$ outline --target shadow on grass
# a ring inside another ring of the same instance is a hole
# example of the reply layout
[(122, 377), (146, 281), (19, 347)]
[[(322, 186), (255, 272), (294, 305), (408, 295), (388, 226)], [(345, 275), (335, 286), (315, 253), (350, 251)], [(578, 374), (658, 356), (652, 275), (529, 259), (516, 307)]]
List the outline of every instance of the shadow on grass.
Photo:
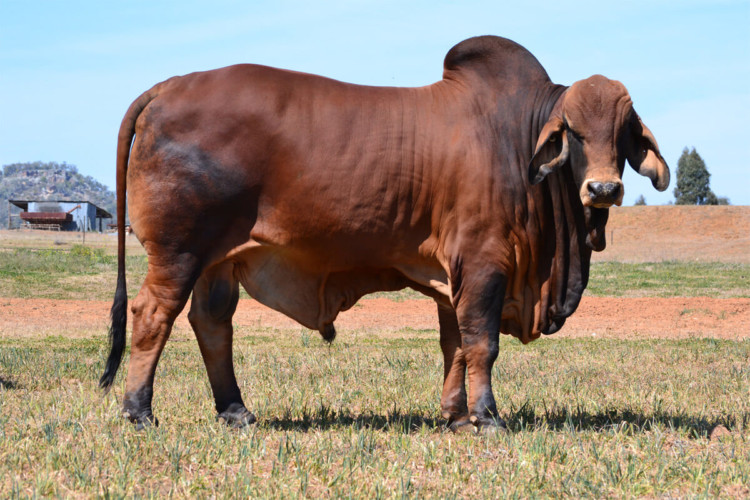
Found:
[(303, 412), (301, 417), (286, 416), (281, 418), (275, 418), (267, 421), (263, 424), (275, 430), (290, 431), (299, 431), (306, 432), (311, 429), (322, 430), (339, 427), (353, 427), (357, 429), (369, 429), (381, 431), (396, 431), (403, 434), (410, 434), (418, 432), (423, 427), (430, 429), (438, 428), (443, 429), (445, 425), (444, 421), (428, 417), (414, 412), (410, 413), (394, 412), (387, 415), (361, 415), (355, 416), (345, 413), (337, 413), (327, 407), (320, 407), (313, 413)]
[[(683, 414), (672, 414), (660, 411), (650, 414), (645, 414), (627, 409), (615, 409), (594, 413), (579, 409), (557, 408), (539, 415), (527, 404), (516, 410), (511, 410), (510, 414), (503, 415), (509, 431), (513, 433), (538, 430), (565, 431), (581, 432), (586, 431), (604, 432), (615, 430), (629, 434), (635, 434), (648, 432), (656, 428), (684, 431), (692, 438), (706, 438), (717, 425), (722, 425), (731, 431), (739, 426), (746, 429), (750, 424), (750, 413), (711, 419)], [(337, 413), (324, 405), (313, 412), (303, 411), (302, 416), (276, 418), (266, 421), (264, 425), (276, 430), (291, 431), (327, 430), (338, 427), (349, 427), (382, 431), (395, 431), (404, 434), (413, 434), (423, 429), (446, 431), (446, 420), (428, 417), (416, 412), (392, 412), (386, 415), (361, 415), (355, 416), (345, 413)]]
[(12, 381), (13, 380), (6, 379), (2, 376), (0, 376), (0, 386), (4, 389), (14, 389), (18, 388), (18, 386), (16, 382)]
[(595, 413), (580, 409), (556, 408), (552, 410), (546, 410), (539, 416), (534, 409), (525, 404), (519, 409), (511, 412), (506, 418), (508, 427), (511, 432), (519, 432), (525, 430), (548, 429), (558, 431), (566, 430), (603, 432), (618, 428), (624, 432), (633, 434), (647, 432), (656, 428), (665, 428), (686, 431), (691, 438), (706, 438), (715, 427), (722, 425), (731, 430), (741, 425), (745, 429), (750, 423), (750, 412), (722, 418), (705, 418), (681, 413), (673, 414), (661, 411), (657, 411), (651, 414), (645, 414), (627, 409), (613, 409)]

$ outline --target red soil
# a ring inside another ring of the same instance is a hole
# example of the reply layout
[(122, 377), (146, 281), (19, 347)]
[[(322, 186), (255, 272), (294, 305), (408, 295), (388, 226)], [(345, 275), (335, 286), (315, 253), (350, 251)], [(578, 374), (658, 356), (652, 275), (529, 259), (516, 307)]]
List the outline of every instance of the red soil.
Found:
[[(633, 338), (679, 338), (706, 337), (730, 339), (750, 338), (750, 299), (676, 298), (614, 298), (584, 297), (578, 310), (554, 337)], [(104, 340), (110, 303), (102, 301), (79, 301), (11, 298), (0, 300), (0, 336), (11, 333), (15, 336), (32, 337), (63, 334), (67, 336), (88, 336), (100, 332)], [(363, 300), (351, 310), (341, 314), (335, 325), (343, 338), (357, 330), (385, 334), (407, 328), (417, 330), (438, 328), (436, 309), (432, 300), (408, 300), (400, 302), (379, 298)], [(241, 300), (233, 323), (241, 326), (299, 331), (302, 327), (287, 317), (269, 309), (252, 300)], [(190, 335), (190, 328), (184, 311), (176, 323), (176, 336)]]

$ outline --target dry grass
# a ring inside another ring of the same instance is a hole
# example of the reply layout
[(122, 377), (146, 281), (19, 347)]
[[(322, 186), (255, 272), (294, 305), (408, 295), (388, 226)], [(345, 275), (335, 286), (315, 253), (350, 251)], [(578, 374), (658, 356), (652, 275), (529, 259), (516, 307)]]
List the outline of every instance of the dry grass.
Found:
[[(105, 354), (100, 332), (92, 332), (92, 339), (41, 338), (4, 338), (0, 343), (0, 487), (1, 496), (141, 496), (290, 498), (330, 496), (363, 498), (428, 497), (482, 498), (545, 496), (629, 497), (638, 496), (732, 496), (749, 492), (741, 488), (750, 483), (750, 369), (750, 343), (707, 340), (676, 341), (544, 340), (525, 347), (504, 337), (493, 377), (502, 416), (508, 421), (510, 433), (490, 436), (452, 435), (443, 431), (438, 405), (442, 370), (436, 332), (343, 332), (331, 348), (306, 332), (240, 328), (237, 334), (235, 361), (245, 400), (260, 418), (258, 425), (236, 432), (214, 421), (210, 391), (196, 344), (180, 334), (167, 346), (156, 380), (155, 409), (163, 424), (157, 429), (139, 434), (119, 415), (122, 376), (112, 394), (103, 398), (95, 386)], [(721, 424), (728, 432), (711, 440), (711, 431)]]
[[(94, 249), (103, 249), (109, 254), (116, 255), (117, 249), (116, 233), (98, 233), (94, 232), (86, 233), (84, 243), (84, 235), (80, 232), (31, 230), (0, 230), (0, 250), (24, 248), (41, 249), (55, 249), (68, 250), (74, 246), (83, 244)], [(129, 235), (126, 239), (126, 251), (128, 255), (145, 255), (145, 252), (137, 239), (134, 235)]]

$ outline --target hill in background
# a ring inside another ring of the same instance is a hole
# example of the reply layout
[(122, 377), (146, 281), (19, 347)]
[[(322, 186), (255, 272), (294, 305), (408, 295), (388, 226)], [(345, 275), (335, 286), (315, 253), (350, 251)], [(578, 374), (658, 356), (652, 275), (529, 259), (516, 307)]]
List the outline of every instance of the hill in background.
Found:
[(65, 200), (88, 201), (106, 210), (115, 215), (115, 194), (104, 185), (90, 176), (85, 176), (79, 173), (76, 166), (65, 163), (49, 162), (29, 162), (4, 165), (0, 171), (0, 228), (7, 228), (8, 220), (8, 200)]

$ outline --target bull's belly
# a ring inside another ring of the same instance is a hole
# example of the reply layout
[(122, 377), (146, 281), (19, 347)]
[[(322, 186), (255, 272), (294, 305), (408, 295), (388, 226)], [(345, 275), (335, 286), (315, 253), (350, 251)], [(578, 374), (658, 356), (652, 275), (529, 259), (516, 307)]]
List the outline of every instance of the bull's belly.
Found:
[(449, 286), (447, 276), (437, 263), (407, 264), (396, 263), (354, 267), (349, 269), (337, 269), (321, 260), (306, 257), (304, 252), (296, 252), (292, 249), (252, 242), (229, 253), (227, 258), (235, 264), (234, 275), (250, 296), (266, 306), (283, 313), (308, 328), (324, 332), (333, 323), (339, 312), (349, 309), (364, 295), (378, 291), (396, 291), (410, 286), (444, 304), (450, 304)]

